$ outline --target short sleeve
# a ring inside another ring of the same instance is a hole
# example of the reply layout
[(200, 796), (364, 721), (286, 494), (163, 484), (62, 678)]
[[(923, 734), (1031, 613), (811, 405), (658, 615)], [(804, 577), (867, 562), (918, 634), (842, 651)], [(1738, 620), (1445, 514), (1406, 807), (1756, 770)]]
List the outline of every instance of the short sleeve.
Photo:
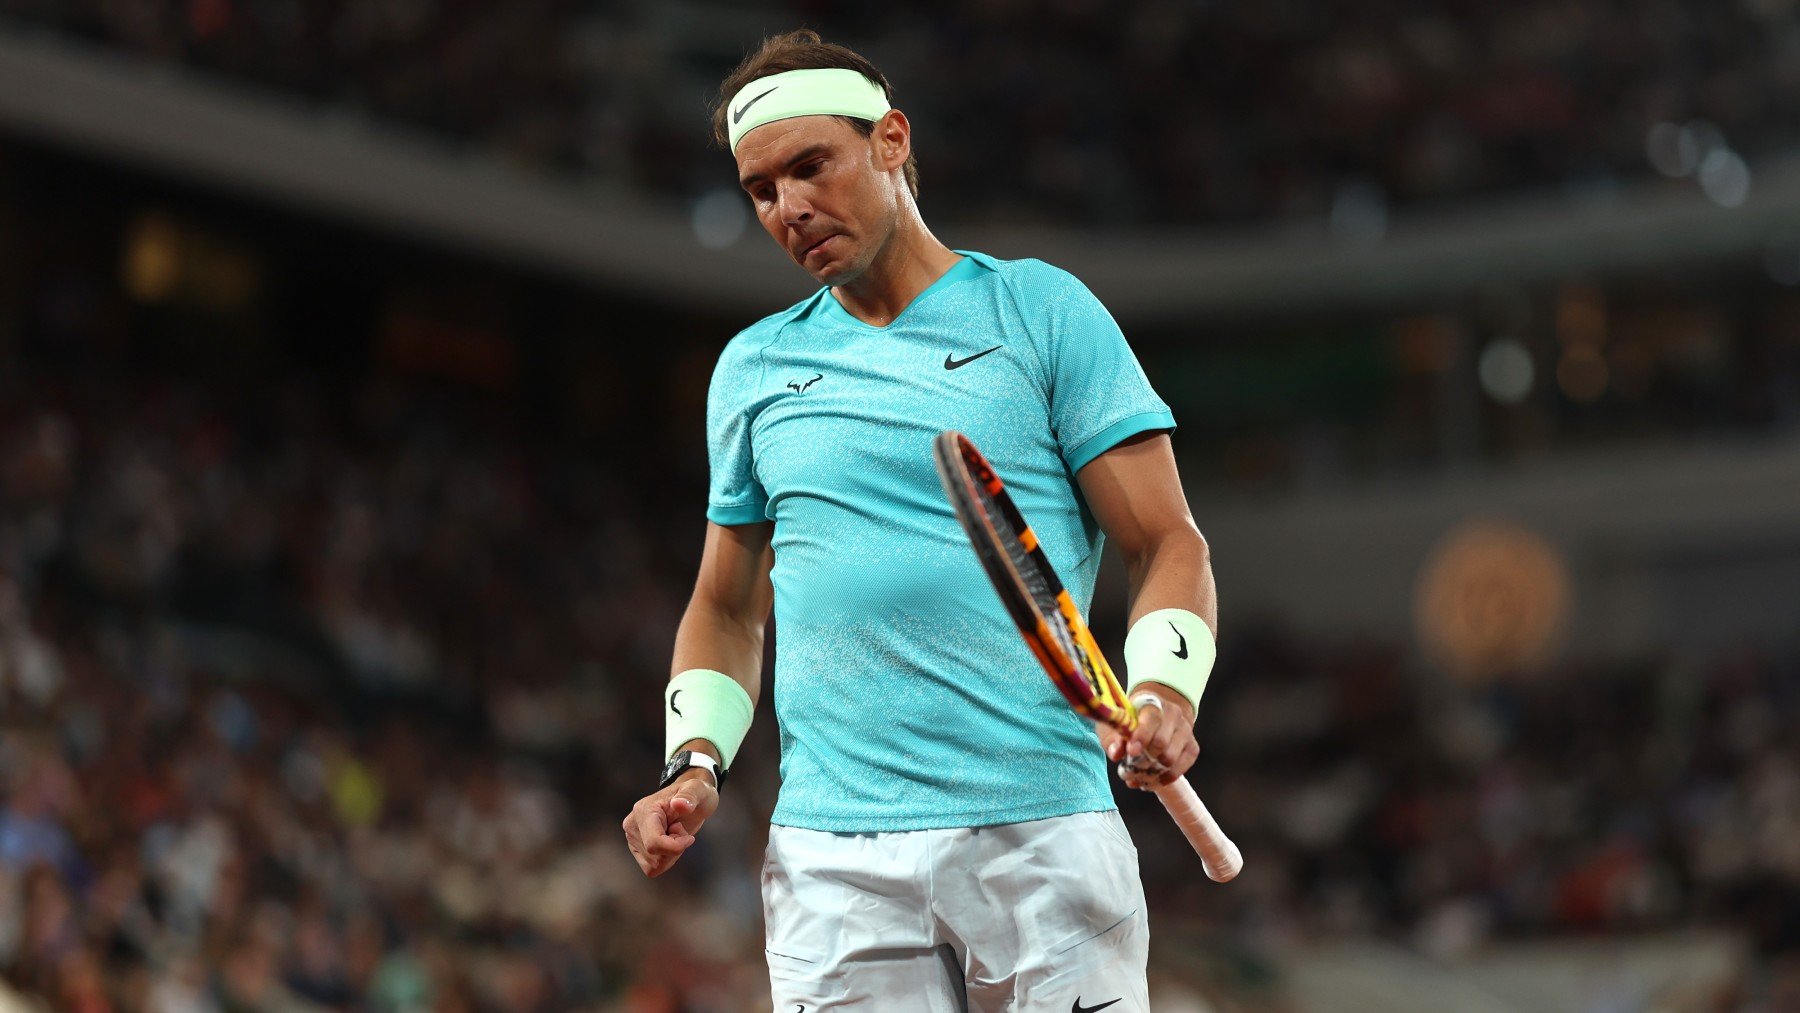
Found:
[(1065, 271), (1034, 262), (1023, 298), (1039, 314), (1033, 334), (1046, 368), (1051, 427), (1068, 468), (1073, 473), (1132, 435), (1176, 428), (1173, 414), (1151, 385), (1114, 318), (1084, 284)]
[(756, 477), (750, 436), (752, 400), (746, 394), (756, 389), (756, 366), (728, 346), (714, 370), (707, 398), (707, 427), (709, 472), (708, 520), (721, 525), (739, 525), (766, 521), (767, 494)]

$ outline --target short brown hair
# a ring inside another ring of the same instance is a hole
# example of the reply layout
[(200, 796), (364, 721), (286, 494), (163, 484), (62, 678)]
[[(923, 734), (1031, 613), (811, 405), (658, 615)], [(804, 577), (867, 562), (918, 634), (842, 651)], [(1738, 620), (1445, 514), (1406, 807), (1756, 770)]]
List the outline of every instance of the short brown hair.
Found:
[[(894, 101), (892, 88), (880, 70), (859, 54), (843, 46), (824, 42), (815, 31), (802, 29), (767, 38), (730, 73), (721, 84), (719, 97), (712, 111), (713, 140), (722, 148), (729, 150), (727, 104), (740, 90), (752, 81), (788, 71), (804, 69), (847, 69), (856, 71), (882, 88), (890, 104)], [(908, 187), (916, 200), (919, 192), (918, 171), (915, 157), (910, 154), (902, 170)], [(874, 125), (872, 121), (842, 115), (835, 117), (849, 124), (863, 137), (871, 136)]]

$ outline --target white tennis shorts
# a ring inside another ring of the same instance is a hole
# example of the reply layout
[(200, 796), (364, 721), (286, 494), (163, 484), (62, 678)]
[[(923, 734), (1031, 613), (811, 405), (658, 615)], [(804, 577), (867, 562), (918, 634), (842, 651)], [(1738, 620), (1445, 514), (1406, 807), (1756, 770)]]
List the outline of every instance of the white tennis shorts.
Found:
[(980, 828), (871, 833), (836, 833), (772, 826), (762, 878), (770, 975), (775, 1013), (820, 1013), (845, 1010), (916, 1013), (1091, 1013), (1147, 1013), (1148, 926), (1135, 849), (1117, 812), (1107, 811)]

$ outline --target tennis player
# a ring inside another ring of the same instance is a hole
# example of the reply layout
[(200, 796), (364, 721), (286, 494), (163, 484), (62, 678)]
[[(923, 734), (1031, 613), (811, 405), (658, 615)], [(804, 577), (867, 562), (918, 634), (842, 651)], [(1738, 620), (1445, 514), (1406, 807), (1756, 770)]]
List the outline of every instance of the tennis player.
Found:
[[(767, 950), (775, 1010), (1147, 1012), (1147, 921), (1135, 850), (1115, 808), (1105, 759), (1150, 756), (1172, 781), (1195, 761), (1194, 714), (1214, 657), (1215, 595), (1207, 547), (1187, 508), (1167, 434), (1175, 424), (1107, 311), (1075, 277), (1046, 263), (949, 250), (920, 216), (910, 125), (882, 74), (858, 54), (804, 31), (769, 39), (724, 82), (713, 124), (760, 222), (777, 244), (822, 287), (815, 295), (742, 331), (721, 353), (709, 391), (710, 522), (696, 587), (677, 634), (666, 704), (668, 762), (660, 784), (623, 822), (630, 849), (647, 876), (661, 875), (687, 851), (717, 804), (760, 695), (765, 629), (773, 606), (780, 637), (774, 667), (783, 778), (763, 871)], [(1134, 735), (1097, 737), (1045, 676), (1005, 612), (951, 510), (933, 468), (932, 438), (948, 427), (968, 433), (994, 463), (1083, 611), (1090, 604), (1104, 536), (1118, 544), (1128, 565), (1132, 619), (1124, 653), (1130, 693), (1144, 711)]]

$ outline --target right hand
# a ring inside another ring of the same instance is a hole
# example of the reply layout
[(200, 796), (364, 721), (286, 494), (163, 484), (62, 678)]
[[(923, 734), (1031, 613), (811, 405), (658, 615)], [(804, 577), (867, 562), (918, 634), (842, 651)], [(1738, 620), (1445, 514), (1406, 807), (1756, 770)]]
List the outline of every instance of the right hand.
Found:
[(638, 801), (622, 823), (630, 851), (644, 873), (652, 879), (667, 871), (695, 841), (695, 836), (704, 822), (718, 807), (718, 793), (708, 772), (702, 769), (692, 769), (683, 773), (674, 783)]

